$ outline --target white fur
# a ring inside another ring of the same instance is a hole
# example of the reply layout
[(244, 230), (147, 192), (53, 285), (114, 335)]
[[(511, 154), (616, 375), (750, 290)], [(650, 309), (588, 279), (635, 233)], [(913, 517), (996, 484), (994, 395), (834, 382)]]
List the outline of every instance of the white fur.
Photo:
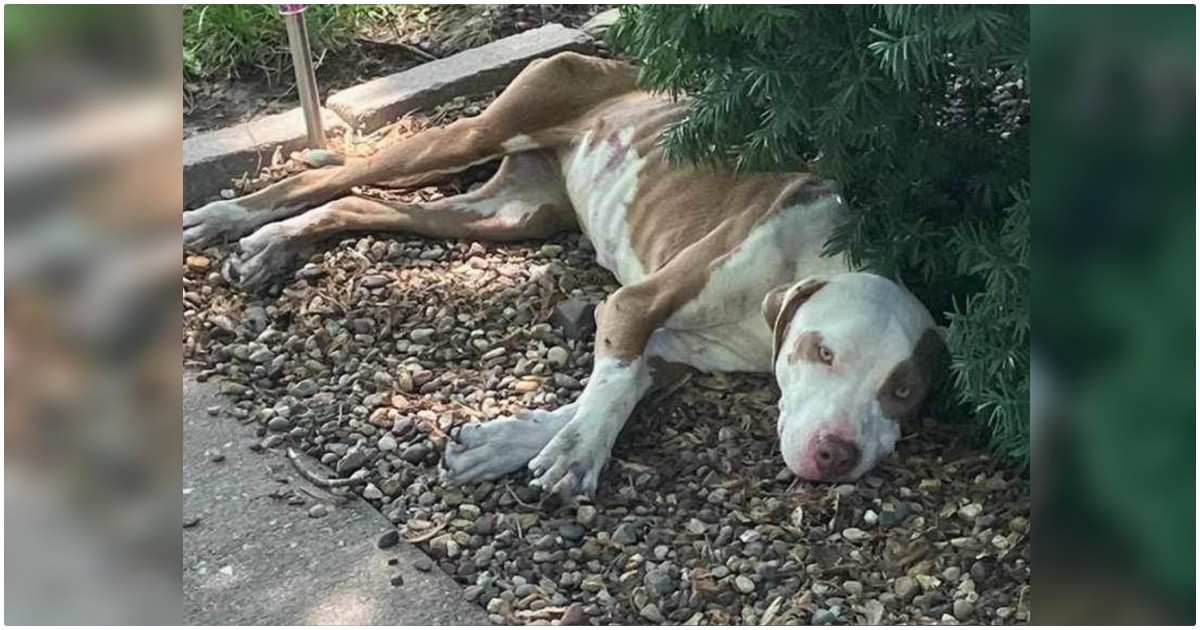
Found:
[[(900, 433), (897, 422), (885, 416), (876, 396), (894, 366), (909, 357), (923, 333), (934, 324), (926, 309), (900, 286), (879, 276), (862, 273), (850, 273), (834, 276), (805, 302), (792, 319), (774, 368), (781, 392), (779, 424), (782, 454), (787, 465), (800, 476), (812, 479), (819, 478), (811, 447), (819, 436), (834, 435), (856, 443), (862, 458), (845, 479), (856, 479), (892, 451)], [(824, 345), (834, 353), (833, 366), (790, 358), (791, 350), (799, 337), (810, 330), (821, 333)]]
[(183, 242), (186, 247), (198, 248), (209, 246), (224, 240), (231, 240), (245, 234), (254, 229), (293, 215), (302, 208), (298, 205), (283, 206), (266, 211), (252, 212), (243, 207), (237, 200), (218, 200), (196, 210), (183, 213)]
[(639, 172), (645, 162), (632, 147), (633, 129), (625, 128), (610, 137), (597, 139), (591, 134), (562, 155), (564, 182), (569, 196), (576, 210), (581, 229), (594, 247), (598, 264), (612, 272), (623, 285), (635, 283), (645, 278), (645, 270), (631, 247), (629, 226), (626, 215), (637, 189)]
[(591, 494), (596, 487), (600, 472), (607, 460), (618, 435), (639, 400), (652, 384), (644, 357), (639, 357), (631, 361), (602, 356), (597, 357), (587, 386), (577, 401), (578, 408), (574, 416), (528, 465), (536, 474), (533, 484), (551, 492), (580, 491)]
[(810, 274), (842, 273), (848, 269), (843, 258), (819, 256), (829, 232), (844, 209), (840, 198), (826, 197), (813, 203), (784, 209), (757, 228), (715, 269), (699, 295), (676, 312), (652, 338), (648, 353), (704, 370), (765, 372), (771, 370), (772, 331), (761, 316), (761, 300), (772, 288)]

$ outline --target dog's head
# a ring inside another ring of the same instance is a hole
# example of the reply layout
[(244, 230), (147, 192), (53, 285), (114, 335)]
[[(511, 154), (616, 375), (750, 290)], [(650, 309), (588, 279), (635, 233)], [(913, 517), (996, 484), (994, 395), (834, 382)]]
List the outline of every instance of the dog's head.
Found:
[(930, 313), (911, 293), (892, 281), (867, 273), (850, 273), (827, 277), (815, 277), (774, 289), (763, 301), (763, 313), (774, 334), (773, 367), (781, 392), (778, 429), (783, 457), (788, 467), (803, 479), (833, 481), (857, 479), (892, 451), (900, 435), (902, 422), (914, 419), (928, 395), (937, 372), (945, 369), (946, 346), (936, 331)]

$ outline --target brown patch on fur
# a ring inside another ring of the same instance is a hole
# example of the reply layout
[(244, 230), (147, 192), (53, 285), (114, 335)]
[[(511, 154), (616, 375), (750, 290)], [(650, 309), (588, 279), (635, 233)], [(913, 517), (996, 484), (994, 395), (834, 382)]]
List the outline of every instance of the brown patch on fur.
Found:
[(821, 357), (821, 349), (823, 342), (823, 337), (819, 331), (808, 331), (798, 337), (792, 351), (789, 355), (788, 360), (793, 363), (801, 361), (824, 364), (828, 363)]
[(785, 285), (775, 288), (763, 301), (763, 314), (773, 331), (772, 365), (778, 356), (788, 328), (795, 313), (810, 297), (827, 284), (827, 281), (814, 278), (804, 279), (792, 292), (793, 285)]
[[(943, 368), (948, 354), (946, 346), (936, 331), (929, 329), (922, 335), (909, 358), (896, 365), (879, 390), (877, 397), (885, 416), (900, 421), (913, 420), (928, 395), (937, 371)], [(899, 397), (898, 392), (907, 394)]]

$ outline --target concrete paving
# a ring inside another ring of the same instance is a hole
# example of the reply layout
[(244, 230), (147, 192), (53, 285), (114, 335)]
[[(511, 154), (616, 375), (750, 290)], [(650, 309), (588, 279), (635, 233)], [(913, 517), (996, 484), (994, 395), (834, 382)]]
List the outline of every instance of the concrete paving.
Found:
[[(301, 478), (281, 451), (252, 452), (248, 447), (255, 441), (252, 430), (225, 414), (210, 415), (207, 408), (225, 405), (213, 383), (199, 383), (189, 376), (184, 379), (183, 545), (184, 623), (191, 625), (486, 625), (485, 611), (465, 600), (460, 587), (435, 566), (425, 573), (414, 566), (427, 559), (416, 547), (403, 543), (382, 551), (376, 546), (380, 535), (394, 528), (382, 515), (357, 497), (339, 506), (330, 494)], [(328, 516), (311, 518), (307, 510), (317, 502), (331, 506)], [(298, 496), (316, 495), (303, 506), (289, 505), (284, 497), (295, 491)], [(316, 470), (319, 464), (308, 458), (304, 464)]]

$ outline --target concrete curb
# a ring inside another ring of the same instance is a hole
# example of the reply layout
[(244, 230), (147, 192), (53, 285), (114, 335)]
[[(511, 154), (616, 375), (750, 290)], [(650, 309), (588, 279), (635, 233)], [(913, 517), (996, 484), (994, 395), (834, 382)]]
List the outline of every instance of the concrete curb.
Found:
[[(283, 113), (264, 117), (242, 124), (193, 136), (183, 141), (184, 208), (188, 208), (218, 194), (221, 189), (229, 187), (232, 179), (269, 162), (276, 148), (280, 146), (285, 154), (304, 148), (307, 137), (302, 111), (298, 108)], [(322, 108), (322, 121), (327, 133), (348, 127), (335, 112)]]

